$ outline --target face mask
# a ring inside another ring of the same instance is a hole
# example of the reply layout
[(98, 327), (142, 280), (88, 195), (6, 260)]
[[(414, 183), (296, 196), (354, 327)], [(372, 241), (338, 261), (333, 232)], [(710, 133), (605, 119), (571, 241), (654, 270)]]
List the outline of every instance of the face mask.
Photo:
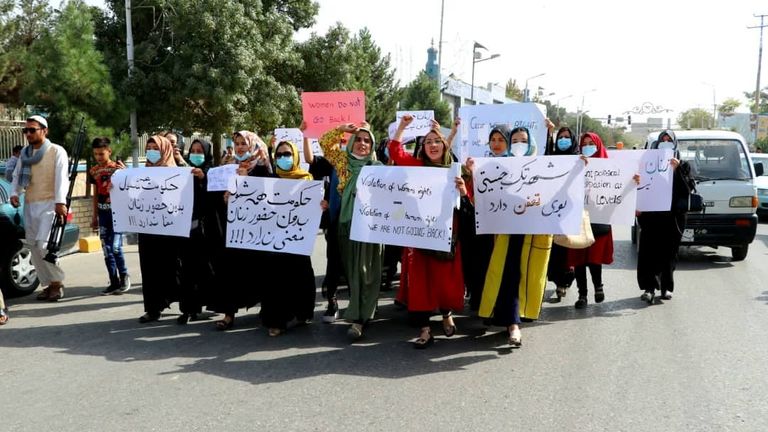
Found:
[(584, 146), (583, 146), (581, 151), (583, 156), (589, 157), (593, 156), (597, 151), (597, 146), (595, 145), (586, 145)]
[(529, 145), (528, 143), (513, 143), (510, 148), (511, 150), (511, 154), (516, 157), (520, 157), (526, 155), (528, 151)]
[(291, 171), (293, 167), (293, 158), (291, 157), (290, 157), (285, 156), (281, 157), (276, 160), (276, 164), (281, 170), (286, 171)]
[(190, 162), (195, 166), (199, 166), (203, 164), (205, 160), (205, 155), (203, 154), (190, 154), (189, 157)]
[(234, 154), (234, 158), (238, 161), (241, 162), (251, 157), (251, 153), (248, 151), (241, 156)]
[(146, 158), (150, 163), (154, 164), (158, 162), (161, 158), (161, 154), (159, 150), (147, 150), (146, 153)]
[(354, 158), (358, 160), (362, 160), (366, 158), (366, 156), (360, 156), (354, 153), (350, 153), (350, 155)]
[(673, 142), (661, 142), (659, 143), (658, 144), (658, 149), (666, 150), (667, 149), (674, 150), (674, 146), (675, 147)]
[(564, 138), (559, 138), (557, 141), (557, 146), (560, 151), (565, 151), (571, 148), (572, 144), (572, 142), (571, 138), (566, 138), (562, 137)]

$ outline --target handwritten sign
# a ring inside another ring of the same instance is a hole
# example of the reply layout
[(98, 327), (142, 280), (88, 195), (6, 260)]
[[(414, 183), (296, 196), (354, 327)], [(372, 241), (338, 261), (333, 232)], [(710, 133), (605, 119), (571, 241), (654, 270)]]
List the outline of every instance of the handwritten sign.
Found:
[(518, 127), (527, 127), (530, 131), (538, 148), (537, 155), (544, 155), (545, 151), (547, 131), (545, 121), (545, 108), (541, 105), (533, 103), (516, 103), (514, 104), (498, 104), (462, 106), (459, 110), (459, 116), (462, 120), (461, 124), (459, 144), (456, 149), (458, 158), (464, 162), (468, 157), (484, 157), (491, 156), (488, 144), (490, 131), (496, 125), (505, 124), (511, 129)]
[(269, 178), (235, 176), (231, 184), (227, 215), (226, 247), (257, 250), (311, 256), (319, 227), (322, 213), (320, 203), (323, 198), (323, 183), (319, 181), (293, 180)]
[(637, 172), (640, 176), (640, 183), (638, 187), (636, 209), (640, 211), (669, 211), (671, 207), (673, 174), (673, 170), (669, 162), (673, 155), (672, 150), (649, 149), (632, 151), (624, 150), (609, 153), (609, 157), (617, 160), (623, 158), (634, 162)]
[(362, 170), (358, 178), (351, 231), (351, 239), (362, 242), (377, 243), (443, 251), (449, 251), (451, 247), (455, 182), (451, 169), (412, 167), (365, 166)]
[(239, 164), (229, 164), (211, 168), (207, 171), (207, 191), (226, 191), (228, 187), (231, 178), (235, 176)]
[(347, 92), (302, 92), (302, 101), (303, 119), (307, 125), (303, 135), (313, 138), (319, 138), (330, 129), (344, 123), (357, 123), (365, 121), (365, 94), (361, 91), (351, 91)]
[(590, 221), (594, 223), (618, 225), (633, 225), (635, 217), (635, 208), (637, 196), (637, 185), (633, 178), (637, 171), (637, 163), (627, 159), (609, 159), (590, 158), (585, 171), (585, 191), (584, 204), (590, 215)]
[(403, 130), (402, 142), (406, 142), (410, 139), (426, 135), (432, 128), (431, 123), (434, 118), (434, 111), (430, 110), (425, 110), (421, 111), (397, 111), (396, 116), (396, 121), (389, 126), (389, 138), (392, 139), (402, 118), (406, 115), (411, 115), (414, 119), (410, 125)]
[(541, 156), (529, 157), (479, 158), (475, 160), (474, 181), (477, 234), (579, 234), (580, 230), (584, 205), (584, 163), (576, 156)]
[(190, 168), (145, 167), (115, 171), (112, 178), (113, 187), (110, 193), (114, 228), (116, 232), (129, 232), (184, 237), (189, 237), (194, 199), (193, 180)]

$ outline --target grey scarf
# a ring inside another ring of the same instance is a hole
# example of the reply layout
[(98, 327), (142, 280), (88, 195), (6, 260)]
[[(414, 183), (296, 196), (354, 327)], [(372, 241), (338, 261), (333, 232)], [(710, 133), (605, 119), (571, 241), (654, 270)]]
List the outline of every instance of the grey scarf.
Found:
[(18, 183), (22, 187), (26, 188), (30, 184), (32, 166), (40, 162), (44, 155), (51, 145), (50, 141), (47, 138), (39, 150), (33, 154), (33, 146), (31, 145), (26, 146), (21, 152), (20, 157), (20, 161), (22, 165)]

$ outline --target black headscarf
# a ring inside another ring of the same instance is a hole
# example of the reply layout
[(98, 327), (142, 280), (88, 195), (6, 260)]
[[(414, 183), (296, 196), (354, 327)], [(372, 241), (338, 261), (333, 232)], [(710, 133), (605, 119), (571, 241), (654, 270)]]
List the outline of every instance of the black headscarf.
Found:
[(679, 147), (678, 146), (678, 141), (673, 131), (668, 129), (661, 132), (660, 133), (657, 140), (651, 143), (651, 149), (659, 149), (659, 144), (662, 140), (665, 135), (669, 137), (674, 146), (673, 148), (674, 156), (675, 158), (680, 159)]
[[(558, 129), (550, 148), (547, 149), (547, 155), (579, 155), (579, 141), (573, 131), (568, 127), (562, 127)], [(565, 150), (560, 150), (557, 145), (557, 141), (559, 136), (566, 131), (568, 132), (571, 140), (571, 147)]]
[(192, 164), (189, 159), (189, 155), (192, 153), (188, 153), (185, 159), (190, 166), (193, 167), (199, 168), (207, 173), (208, 169), (212, 167), (214, 162), (212, 150), (212, 144), (208, 141), (201, 138), (195, 138), (190, 145), (190, 151), (192, 147), (196, 142), (201, 144), (203, 148), (203, 152), (205, 159), (203, 164), (198, 167)]
[[(511, 156), (511, 147), (510, 143), (511, 139), (511, 131), (509, 127), (505, 124), (497, 124), (499, 125), (494, 125), (489, 134), (488, 139), (489, 144), (491, 138), (494, 133), (498, 133), (502, 135), (506, 143), (506, 152), (502, 156)], [(492, 153), (489, 146), (488, 151)]]

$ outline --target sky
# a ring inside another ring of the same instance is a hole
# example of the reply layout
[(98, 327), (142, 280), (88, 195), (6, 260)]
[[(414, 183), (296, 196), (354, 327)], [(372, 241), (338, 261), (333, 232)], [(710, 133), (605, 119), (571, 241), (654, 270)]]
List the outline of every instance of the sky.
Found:
[[(499, 58), (476, 64), (475, 85), (493, 82), (503, 85), (512, 77), (524, 88), (526, 78), (546, 74), (528, 81), (532, 92), (540, 85), (553, 101), (573, 112), (582, 106), (593, 117), (619, 116), (646, 102), (674, 111), (671, 116), (686, 109), (697, 107), (709, 110), (727, 98), (734, 97), (744, 102), (739, 111), (748, 111), (743, 91), (754, 91), (756, 84), (759, 30), (746, 28), (760, 23), (752, 14), (768, 14), (768, 1), (734, 0), (727, 3), (684, 0), (609, 1), (587, 0), (507, 1), (503, 0), (444, 0), (442, 67), (444, 75), (452, 73), (466, 82), (471, 81), (472, 49), (475, 40), (489, 49), (483, 55), (500, 54)], [(313, 28), (296, 33), (296, 40), (305, 40), (313, 32), (323, 34), (338, 21), (354, 31), (367, 27), (382, 50), (390, 55), (401, 85), (405, 85), (425, 67), (428, 49), (432, 41), (438, 46), (440, 35), (441, 0), (358, 0), (319, 0), (320, 10)], [(765, 69), (768, 52), (766, 48), (761, 88), (768, 86)], [(92, 4), (104, 6), (101, 0), (86, 0)]]

